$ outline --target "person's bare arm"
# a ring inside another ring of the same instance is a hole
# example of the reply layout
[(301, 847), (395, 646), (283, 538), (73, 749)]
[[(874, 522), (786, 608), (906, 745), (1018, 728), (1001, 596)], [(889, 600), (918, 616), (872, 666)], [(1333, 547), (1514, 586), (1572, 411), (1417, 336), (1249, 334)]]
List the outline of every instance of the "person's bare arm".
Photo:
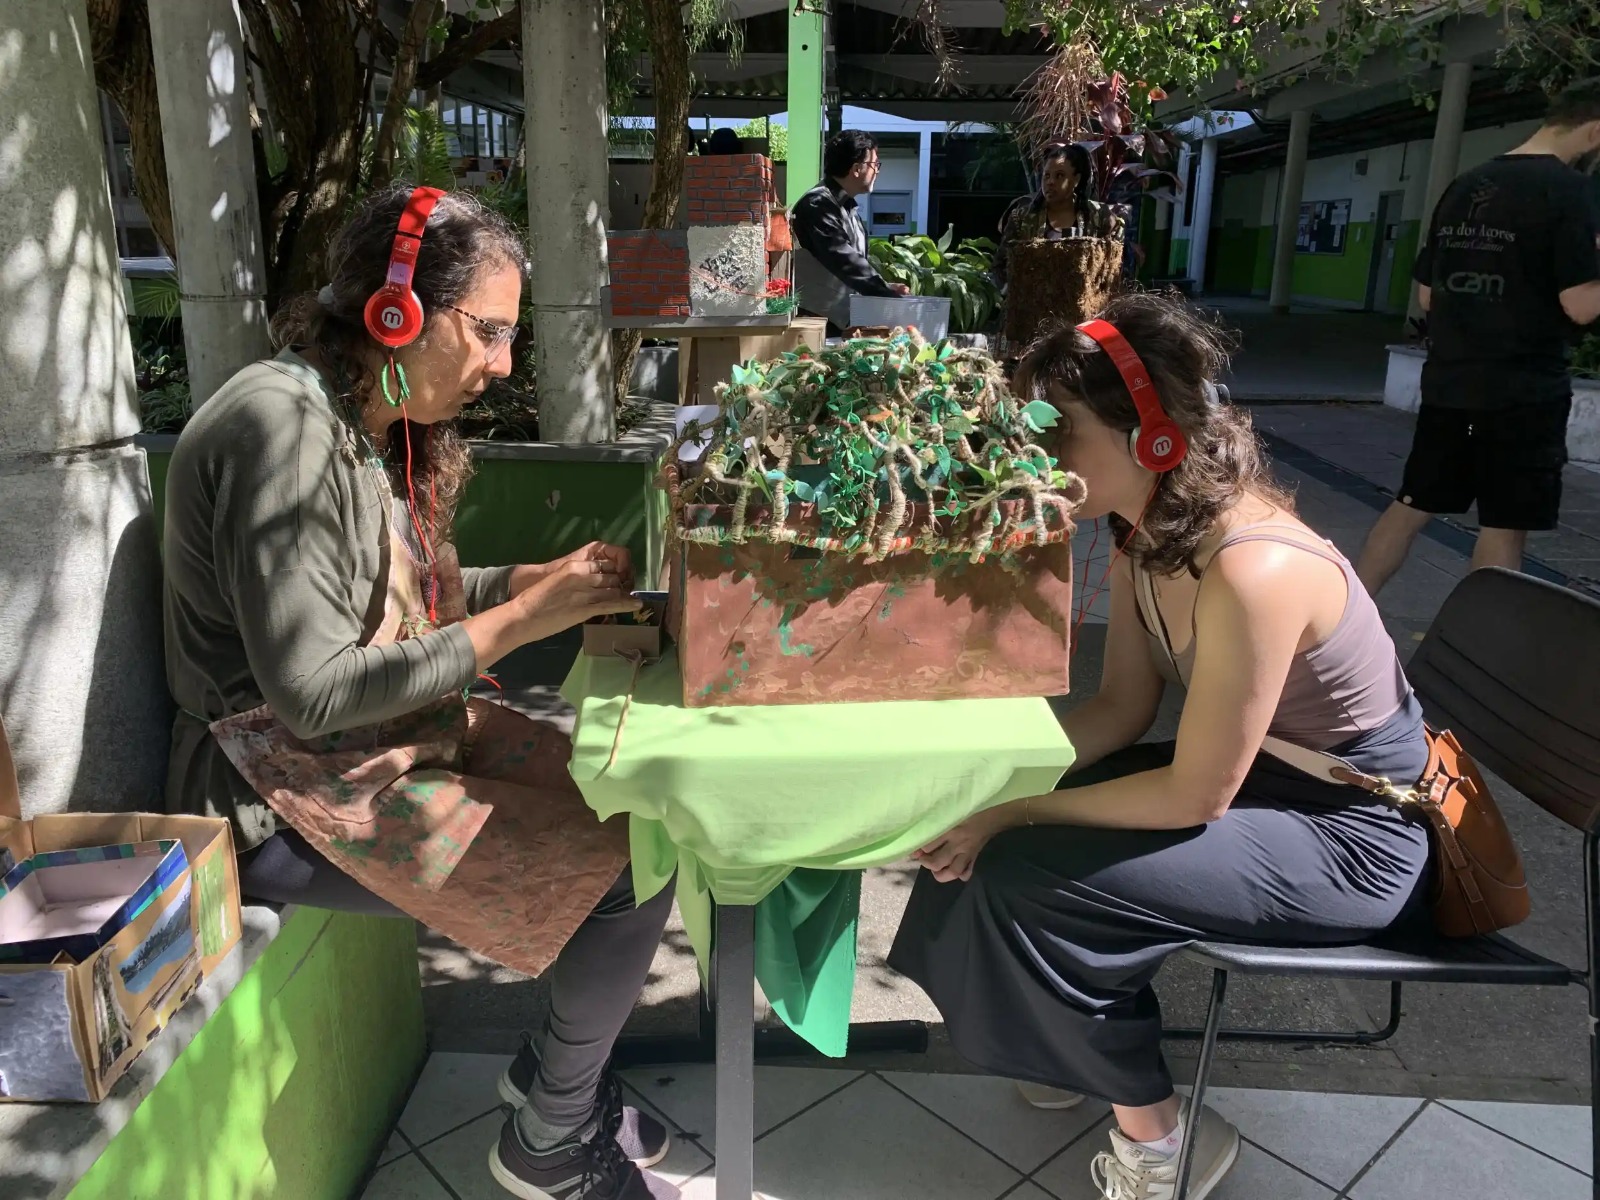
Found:
[(1563, 310), (1574, 323), (1580, 326), (1588, 326), (1600, 318), (1600, 279), (1566, 289), (1560, 293), (1559, 298)]
[(1122, 557), (1113, 569), (1110, 593), (1110, 611), (1100, 685), (1095, 695), (1062, 717), (1062, 725), (1076, 753), (1072, 770), (1080, 770), (1137, 741), (1153, 724), (1165, 685), (1152, 660), (1148, 640), (1138, 620), (1133, 579), (1128, 559)]
[(1432, 290), (1429, 285), (1421, 284), (1417, 284), (1417, 299), (1418, 305), (1422, 312), (1427, 313), (1431, 311), (1431, 296)]

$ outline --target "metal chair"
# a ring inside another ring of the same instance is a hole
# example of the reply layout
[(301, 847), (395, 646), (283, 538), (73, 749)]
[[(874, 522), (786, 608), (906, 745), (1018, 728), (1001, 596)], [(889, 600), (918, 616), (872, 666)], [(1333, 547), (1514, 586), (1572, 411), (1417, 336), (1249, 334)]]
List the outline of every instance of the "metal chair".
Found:
[[(1203, 1031), (1171, 1031), (1170, 1036), (1198, 1035), (1201, 1045), (1189, 1111), (1190, 1126), (1201, 1110), (1218, 1040), (1371, 1043), (1389, 1037), (1399, 1024), (1403, 982), (1582, 986), (1588, 990), (1592, 1126), (1594, 1131), (1593, 1196), (1600, 1200), (1600, 971), (1600, 602), (1569, 589), (1500, 568), (1470, 573), (1448, 596), (1406, 671), (1434, 727), (1452, 729), (1476, 759), (1541, 808), (1582, 833), (1587, 963), (1578, 969), (1541, 957), (1499, 935), (1452, 941), (1425, 932), (1381, 936), (1359, 945), (1308, 947), (1257, 946), (1217, 941), (1196, 943), (1183, 952), (1213, 969), (1212, 995)], [(1221, 1029), (1228, 980), (1232, 973), (1376, 980), (1392, 984), (1389, 1023), (1381, 1030), (1337, 1033)], [(1186, 1130), (1176, 1200), (1186, 1200), (1195, 1139)]]

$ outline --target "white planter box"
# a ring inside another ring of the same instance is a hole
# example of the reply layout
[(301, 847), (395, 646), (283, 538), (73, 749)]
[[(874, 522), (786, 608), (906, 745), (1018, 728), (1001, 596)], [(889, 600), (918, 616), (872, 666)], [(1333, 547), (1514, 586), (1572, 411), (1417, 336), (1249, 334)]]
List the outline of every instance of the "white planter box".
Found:
[[(1573, 380), (1573, 405), (1567, 429), (1567, 449), (1570, 460), (1587, 463), (1600, 463), (1600, 380)], [(1407, 412), (1416, 412), (1420, 406), (1422, 368), (1426, 358), (1425, 351), (1413, 346), (1390, 346), (1384, 397), (1385, 404)]]
[(875, 297), (851, 295), (849, 305), (849, 326), (916, 327), (925, 340), (933, 343), (947, 336), (951, 303), (948, 298), (923, 296), (891, 297)]

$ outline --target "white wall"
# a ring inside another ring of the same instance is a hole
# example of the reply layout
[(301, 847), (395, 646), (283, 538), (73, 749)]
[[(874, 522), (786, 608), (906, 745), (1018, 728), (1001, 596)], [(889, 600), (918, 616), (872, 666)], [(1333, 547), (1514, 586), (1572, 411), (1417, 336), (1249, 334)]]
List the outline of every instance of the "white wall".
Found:
[[(1432, 139), (1383, 146), (1357, 153), (1310, 160), (1307, 166), (1302, 202), (1351, 199), (1351, 222), (1370, 222), (1376, 219), (1379, 198), (1384, 192), (1404, 191), (1402, 220), (1415, 221), (1422, 218)], [(1215, 226), (1228, 219), (1241, 219), (1263, 226), (1276, 223), (1279, 168), (1275, 168), (1227, 178), (1221, 205), (1213, 207)], [(1463, 138), (1459, 169), (1465, 171), (1521, 144), (1539, 125), (1538, 120), (1468, 131)], [(1260, 206), (1254, 212), (1244, 210), (1252, 194)], [(1357, 174), (1357, 163), (1365, 159), (1365, 174)]]

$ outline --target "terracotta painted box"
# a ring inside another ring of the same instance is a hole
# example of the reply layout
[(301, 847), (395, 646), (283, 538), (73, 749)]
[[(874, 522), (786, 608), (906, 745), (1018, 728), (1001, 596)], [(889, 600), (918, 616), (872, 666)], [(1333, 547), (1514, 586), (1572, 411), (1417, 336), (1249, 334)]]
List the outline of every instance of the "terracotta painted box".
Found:
[[(1017, 532), (977, 563), (965, 555), (908, 550), (877, 561), (819, 554), (803, 547), (756, 539), (732, 546), (677, 540), (669, 557), (669, 624), (678, 646), (686, 707), (698, 707), (1060, 695), (1068, 692), (1072, 599), (1072, 546), (1064, 539), (1037, 546), (1030, 533)], [(729, 516), (721, 505), (690, 505), (684, 513), (689, 525), (723, 524)], [(797, 524), (816, 522), (802, 505)], [(1007, 518), (1024, 516), (1020, 502)]]

